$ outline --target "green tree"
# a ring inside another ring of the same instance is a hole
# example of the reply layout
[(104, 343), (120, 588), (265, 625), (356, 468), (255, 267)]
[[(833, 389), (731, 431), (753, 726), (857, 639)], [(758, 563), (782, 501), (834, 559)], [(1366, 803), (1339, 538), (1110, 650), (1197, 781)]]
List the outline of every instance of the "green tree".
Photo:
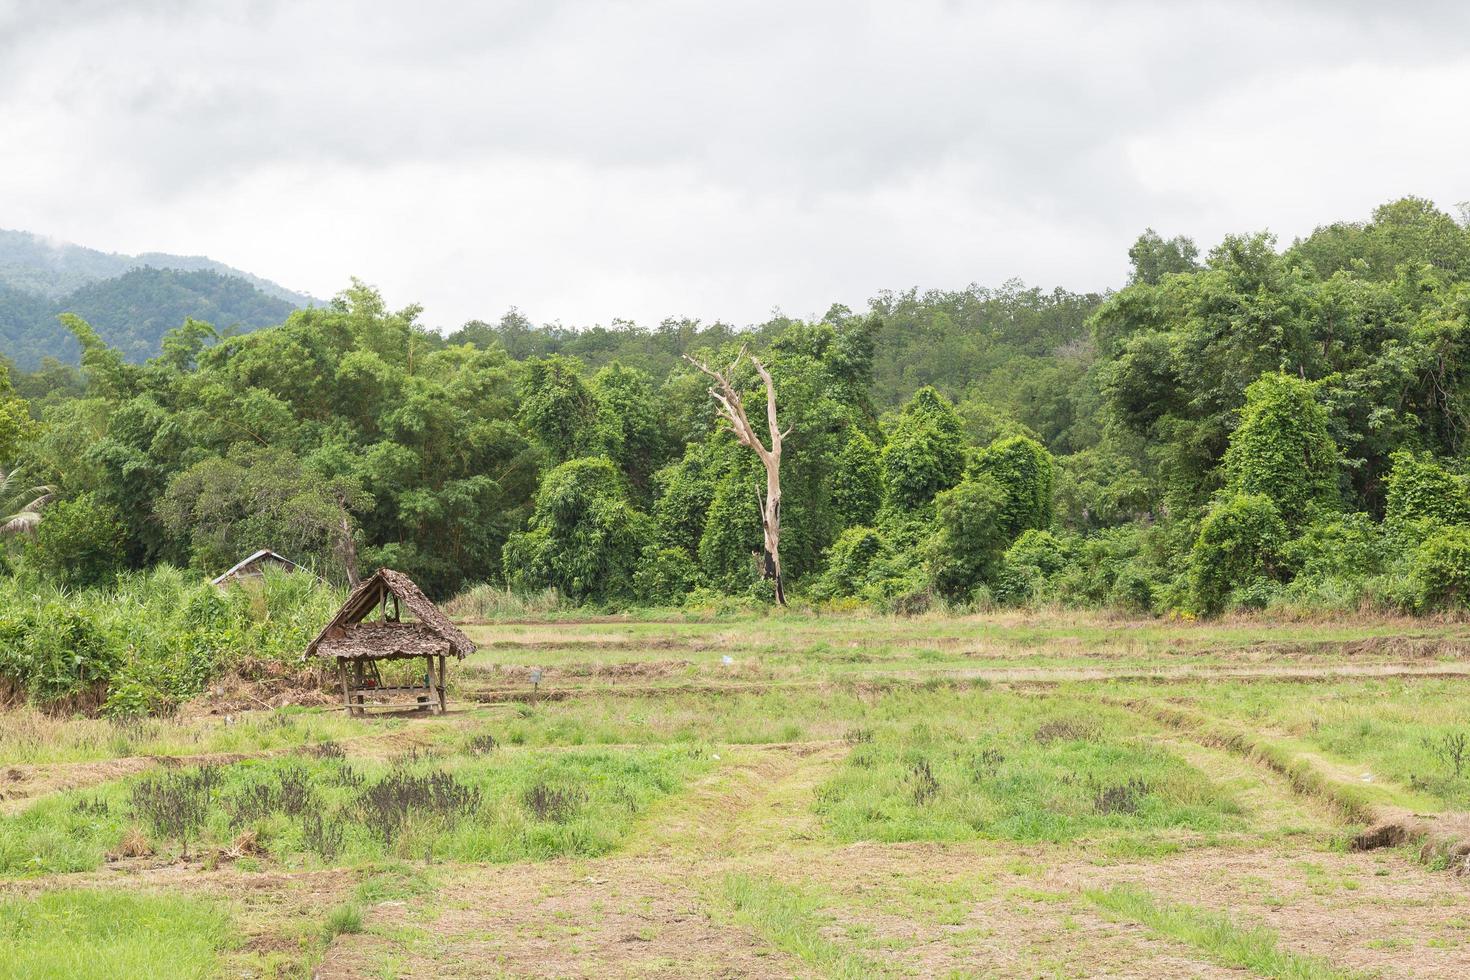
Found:
[(1002, 531), (1008, 541), (1013, 540), (1027, 529), (1045, 529), (1052, 524), (1055, 481), (1055, 467), (1053, 458), (1043, 445), (1025, 436), (1013, 436), (994, 443), (976, 453), (970, 467), (973, 473), (991, 477), (1005, 493), (1006, 501), (1002, 516)]
[(832, 503), (840, 523), (843, 528), (870, 524), (877, 515), (883, 499), (883, 474), (879, 452), (872, 442), (863, 432), (854, 428), (839, 453), (832, 479)]
[(549, 471), (536, 495), (528, 530), (511, 535), (504, 549), (505, 574), (512, 587), (525, 592), (553, 588), (574, 601), (626, 600), (634, 597), (634, 577), (642, 550), (650, 542), (651, 526), (647, 518), (628, 502), (624, 482), (613, 463), (603, 456), (570, 460)]
[(1314, 385), (1284, 374), (1265, 374), (1246, 389), (1246, 401), (1238, 428), (1232, 434), (1224, 459), (1227, 492), (1238, 494), (1260, 494), (1271, 500), (1289, 529), (1304, 527), (1318, 512), (1335, 510), (1340, 506), (1337, 448), (1329, 432), (1327, 414), (1317, 400)]
[(56, 502), (49, 507), (45, 519), (38, 524), (26, 550), (26, 560), (41, 573), (67, 588), (85, 588), (109, 584), (124, 567), (126, 530), (116, 510), (89, 493), (73, 499)]
[(592, 380), (591, 391), (600, 409), (600, 422), (610, 456), (627, 477), (632, 488), (641, 500), (648, 497), (653, 474), (668, 461), (671, 449), (668, 421), (669, 414), (661, 395), (645, 372), (613, 362), (600, 370)]
[(1128, 254), (1132, 267), (1129, 283), (1159, 284), (1166, 275), (1193, 272), (1197, 270), (1198, 249), (1193, 240), (1183, 236), (1165, 240), (1152, 228), (1147, 228), (1130, 248)]
[(290, 451), (237, 445), (228, 456), (205, 459), (173, 477), (157, 511), (165, 529), (183, 541), (194, 566), (210, 574), (217, 574), (258, 549), (269, 548), (301, 564), (314, 564), (325, 573), (330, 569), (344, 579), (345, 569), (337, 562), (355, 549), (356, 527), (350, 514), (370, 508), (372, 500), (350, 476), (328, 479), (310, 470)]
[(1273, 502), (1263, 495), (1238, 494), (1218, 503), (1205, 518), (1191, 553), (1189, 565), (1191, 600), (1196, 611), (1204, 615), (1212, 615), (1224, 608), (1232, 591), (1275, 575), (1280, 554), (1288, 538), (1287, 528)]
[(934, 585), (941, 594), (954, 599), (964, 599), (980, 584), (994, 573), (1009, 542), (1007, 511), (1012, 502), (1005, 488), (989, 474), (974, 474), (949, 490), (941, 491), (935, 499), (936, 531), (929, 544), (930, 562)]
[(924, 387), (915, 393), (891, 426), (881, 456), (888, 502), (899, 509), (915, 509), (929, 502), (940, 492), (956, 485), (964, 474), (964, 440), (961, 423), (947, 399), (932, 387)]
[(559, 464), (574, 458), (607, 453), (610, 433), (605, 428), (602, 407), (595, 392), (584, 380), (578, 363), (559, 355), (528, 363), (520, 388), (519, 419), (534, 441), (543, 447), (554, 464)]

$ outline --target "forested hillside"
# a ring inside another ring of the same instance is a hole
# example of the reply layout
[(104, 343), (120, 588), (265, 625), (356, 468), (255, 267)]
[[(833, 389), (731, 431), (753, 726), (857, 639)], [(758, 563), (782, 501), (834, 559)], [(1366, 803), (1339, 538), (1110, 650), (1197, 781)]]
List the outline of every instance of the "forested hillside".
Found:
[(83, 350), (79, 374), (52, 365), (43, 376), (14, 370), (1, 455), (13, 477), (2, 517), (23, 505), (18, 487), (55, 486), (32, 535), (14, 537), (4, 559), (19, 573), (77, 586), (108, 582), (120, 570), (170, 563), (212, 574), (259, 547), (273, 547), (341, 578), (345, 559), (406, 570), (439, 597), (481, 582), (606, 606), (768, 599), (760, 571), (762, 466), (716, 417), (707, 379), (682, 354), (734, 369), (755, 429), (764, 431), (765, 395), (746, 347), (772, 372), (783, 430), (781, 556), (793, 599), (917, 610), (936, 603), (1062, 603), (1203, 615), (1238, 607), (1442, 609), (1470, 598), (1470, 505), (1463, 462), (1470, 419), (1470, 231), (1426, 202), (1408, 198), (1382, 207), (1367, 221), (1332, 225), (1282, 250), (1267, 233), (1230, 237), (1203, 255), (1191, 240), (1144, 234), (1131, 251), (1132, 282), (1106, 298), (1021, 287), (877, 295), (863, 311), (834, 307), (816, 323), (780, 318), (745, 332), (690, 321), (578, 331), (537, 328), (515, 313), (441, 337), (356, 284), (326, 308), (298, 310), (274, 328), (225, 337), (198, 323), (176, 324), (144, 365), (106, 337), (130, 321), (121, 304), (101, 298), (68, 324)]
[(118, 277), (90, 282), (56, 301), (0, 285), (0, 352), (22, 367), (34, 369), (47, 357), (75, 364), (81, 351), (75, 338), (58, 319), (63, 312), (79, 315), (93, 326), (102, 338), (131, 362), (141, 362), (160, 353), (163, 334), (188, 318), (210, 323), (224, 332), (243, 332), (279, 323), (297, 306), (285, 300), (269, 296), (247, 281), (208, 270), (188, 271), (147, 267), (132, 270)]

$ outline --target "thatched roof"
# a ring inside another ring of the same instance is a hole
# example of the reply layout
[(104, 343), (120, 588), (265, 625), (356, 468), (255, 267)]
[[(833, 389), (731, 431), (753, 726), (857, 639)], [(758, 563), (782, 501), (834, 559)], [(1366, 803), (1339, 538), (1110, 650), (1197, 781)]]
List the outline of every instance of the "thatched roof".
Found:
[[(475, 646), (427, 596), (405, 574), (389, 569), (381, 569), (353, 591), (333, 618), (307, 647), (305, 655), (327, 659), (346, 658), (380, 659), (445, 654), (462, 658), (475, 650)], [(401, 612), (411, 613), (417, 622), (363, 621), (376, 609), (381, 608), (389, 595), (397, 600), (396, 608)]]
[(300, 566), (286, 558), (268, 549), (261, 549), (238, 563), (212, 581), (215, 586), (223, 585), (236, 578), (259, 573), (266, 565), (275, 565), (291, 571), (300, 570)]

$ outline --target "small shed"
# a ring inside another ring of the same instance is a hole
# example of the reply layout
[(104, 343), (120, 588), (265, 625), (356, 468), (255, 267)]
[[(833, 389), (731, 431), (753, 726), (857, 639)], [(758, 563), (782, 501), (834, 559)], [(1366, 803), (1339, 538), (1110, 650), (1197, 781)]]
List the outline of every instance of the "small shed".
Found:
[[(446, 662), (449, 655), (462, 659), (477, 648), (429, 598), (403, 573), (384, 568), (357, 585), (337, 613), (306, 649), (305, 656), (336, 662), (342, 686), (343, 703), (349, 715), (364, 713), (370, 697), (376, 706), (403, 696), (411, 697), (418, 708), (430, 709), (436, 700), (441, 714), (446, 710)], [(420, 658), (426, 662), (422, 680), (387, 687), (379, 674), (378, 662), (388, 660), (411, 660)]]
[(244, 559), (216, 578), (212, 580), (212, 584), (221, 588), (233, 582), (263, 576), (266, 568), (273, 567), (292, 572), (302, 570), (300, 566), (286, 558), (268, 549), (261, 549)]

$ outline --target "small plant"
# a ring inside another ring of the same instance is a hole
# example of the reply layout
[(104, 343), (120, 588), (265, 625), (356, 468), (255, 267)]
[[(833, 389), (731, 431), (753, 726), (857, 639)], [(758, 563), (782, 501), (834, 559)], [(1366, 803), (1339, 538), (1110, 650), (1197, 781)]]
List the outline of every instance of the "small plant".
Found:
[(1459, 778), (1463, 775), (1466, 763), (1470, 758), (1470, 735), (1463, 731), (1449, 732), (1437, 739), (1424, 738), (1423, 745), (1432, 752), (1441, 763), (1451, 770), (1455, 778)]
[(220, 780), (220, 772), (217, 766), (204, 766), (196, 769), (171, 772), (155, 777), (143, 779), (132, 788), (131, 803), (134, 814), (147, 822), (157, 835), (180, 840), (187, 858), (188, 840), (205, 822), (213, 790)]
[(986, 747), (975, 757), (972, 775), (975, 782), (982, 782), (996, 777), (1005, 758), (1004, 754), (996, 747)]
[(255, 822), (268, 816), (277, 809), (276, 793), (269, 783), (249, 783), (224, 801), (223, 806), (230, 816), (230, 827), (236, 829)]
[(565, 823), (586, 801), (586, 793), (579, 789), (553, 787), (538, 781), (523, 794), (523, 802), (538, 820)]
[(386, 843), (391, 843), (414, 813), (425, 813), (437, 816), (450, 816), (471, 813), (481, 805), (481, 790), (463, 785), (448, 773), (437, 771), (421, 776), (395, 769), (378, 782), (369, 786), (359, 795), (358, 806), (365, 824)]
[(316, 798), (309, 775), (306, 770), (295, 767), (281, 769), (277, 777), (278, 781), (277, 798), (279, 809), (292, 816), (300, 816), (316, 803)]
[(308, 848), (321, 857), (323, 861), (330, 861), (340, 853), (345, 834), (345, 826), (341, 820), (324, 818), (319, 811), (313, 811), (302, 817), (302, 827), (303, 839)]
[(845, 736), (845, 740), (848, 744), (853, 746), (869, 744), (873, 743), (875, 735), (872, 729), (866, 728), (853, 728), (848, 730)]
[(361, 788), (365, 782), (365, 778), (361, 772), (351, 765), (343, 763), (327, 779), (333, 785), (344, 788), (355, 789)]
[(913, 799), (916, 804), (922, 805), (928, 802), (938, 794), (940, 785), (933, 773), (928, 761), (921, 759), (913, 764), (910, 771), (910, 776), (913, 783)]
[(489, 754), (499, 747), (499, 743), (491, 733), (484, 733), (470, 737), (465, 746), (465, 752), (471, 755), (480, 756)]
[(1038, 727), (1033, 737), (1039, 745), (1048, 745), (1056, 741), (1090, 741), (1095, 738), (1095, 729), (1089, 724), (1078, 720), (1056, 719), (1044, 723)]
[(329, 943), (336, 935), (347, 934), (357, 934), (363, 931), (361, 911), (355, 904), (348, 903), (336, 907), (328, 916), (323, 927), (324, 938)]
[(88, 816), (97, 818), (106, 817), (110, 810), (108, 802), (102, 798), (89, 799), (84, 797), (79, 797), (72, 803), (71, 813), (81, 816)]
[(341, 745), (334, 741), (327, 740), (306, 749), (307, 753), (315, 758), (329, 760), (343, 760), (346, 754)]
[(1130, 777), (1125, 783), (1096, 788), (1094, 792), (1093, 805), (1094, 812), (1100, 814), (1135, 814), (1143, 800), (1151, 791), (1151, 786), (1139, 777)]

